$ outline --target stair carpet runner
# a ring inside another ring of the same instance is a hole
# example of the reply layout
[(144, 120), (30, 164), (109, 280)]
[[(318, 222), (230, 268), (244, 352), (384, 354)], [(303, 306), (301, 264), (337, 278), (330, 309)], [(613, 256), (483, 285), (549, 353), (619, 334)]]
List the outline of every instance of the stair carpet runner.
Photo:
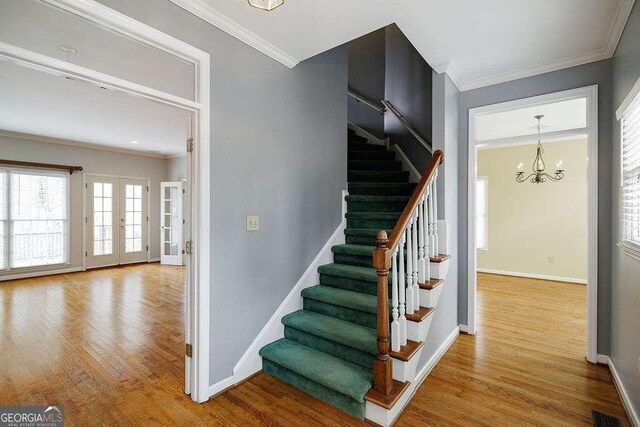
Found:
[(377, 351), (377, 274), (371, 263), (377, 231), (384, 229), (390, 234), (417, 184), (408, 183), (409, 173), (401, 170), (402, 163), (395, 159), (395, 153), (380, 145), (368, 144), (366, 139), (355, 135), (350, 130), (348, 142), (348, 188), (345, 239), (346, 243), (332, 247), (334, 263), (320, 266), (318, 270), (320, 276), (319, 285), (302, 290), (303, 309), (283, 316), (284, 338), (264, 346), (259, 353), (263, 359), (263, 371), (362, 420), (365, 416), (365, 394), (373, 387), (373, 365)]

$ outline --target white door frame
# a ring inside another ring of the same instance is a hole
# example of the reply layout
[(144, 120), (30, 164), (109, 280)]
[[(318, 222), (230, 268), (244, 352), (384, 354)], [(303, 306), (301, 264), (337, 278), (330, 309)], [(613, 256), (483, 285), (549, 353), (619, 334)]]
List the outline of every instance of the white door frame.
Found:
[[(467, 249), (468, 267), (468, 298), (467, 329), (469, 334), (477, 333), (476, 316), (477, 260), (475, 223), (476, 201), (477, 147), (508, 142), (507, 140), (498, 140), (491, 142), (476, 140), (476, 117), (482, 115), (579, 98), (587, 98), (587, 107), (586, 128), (576, 130), (576, 133), (588, 134), (588, 267), (587, 290), (587, 350), (586, 357), (589, 362), (597, 363), (597, 324), (598, 248), (598, 86), (594, 85), (581, 88), (558, 92), (506, 102), (469, 109), (468, 182), (468, 244)], [(558, 137), (557, 132), (549, 134), (546, 138)]]
[(191, 189), (192, 217), (193, 261), (188, 272), (192, 297), (188, 309), (192, 327), (192, 335), (185, 338), (193, 347), (191, 372), (191, 399), (197, 402), (205, 402), (210, 396), (209, 392), (210, 280), (210, 237), (212, 232), (211, 216), (210, 101), (210, 55), (205, 52), (123, 14), (92, 0), (41, 0), (47, 3), (89, 20), (100, 26), (171, 54), (194, 64), (195, 76), (195, 101), (183, 98), (122, 79), (4, 43), (0, 42), (0, 56), (11, 61), (61, 75), (71, 77), (158, 102), (192, 111), (196, 116)]
[[(83, 255), (87, 253), (88, 249), (87, 244), (87, 223), (86, 218), (88, 218), (87, 205), (87, 184), (90, 177), (99, 177), (115, 179), (128, 179), (145, 181), (149, 190), (147, 198), (147, 211), (150, 217), (151, 209), (151, 179), (144, 177), (123, 176), (117, 175), (97, 173), (87, 173), (83, 172), (83, 219), (83, 228), (82, 232), (83, 240), (83, 247), (82, 251)], [(147, 242), (150, 247), (151, 236), (150, 219), (147, 223)], [(151, 248), (147, 252), (147, 258), (146, 262), (151, 262)], [(86, 256), (83, 256), (83, 270), (87, 270)], [(118, 205), (118, 214), (119, 212), (120, 197), (118, 194), (118, 200), (114, 202), (114, 205)], [(119, 262), (112, 265), (124, 265), (128, 264)], [(105, 266), (101, 266), (99, 267), (91, 267), (94, 268), (107, 267)]]

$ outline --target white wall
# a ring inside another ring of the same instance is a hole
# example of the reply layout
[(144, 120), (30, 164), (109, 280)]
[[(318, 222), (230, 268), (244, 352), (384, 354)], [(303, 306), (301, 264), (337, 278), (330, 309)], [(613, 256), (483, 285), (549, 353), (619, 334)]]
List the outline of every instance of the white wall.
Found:
[(167, 160), (167, 172), (166, 181), (181, 181), (186, 179), (186, 156), (179, 156), (177, 157), (172, 157)]
[[(549, 143), (544, 143), (544, 157), (549, 173), (554, 168), (557, 161), (561, 159), (566, 169), (565, 178), (558, 182), (535, 184), (529, 182), (519, 183), (515, 182), (515, 171), (518, 164), (523, 161), (525, 174), (531, 173), (531, 167), (536, 151), (536, 145), (525, 145), (491, 149), (478, 150), (477, 176), (487, 176), (489, 201), (488, 212), (488, 252), (478, 251), (478, 269), (550, 276), (571, 280), (586, 281), (588, 268), (587, 233), (587, 140), (583, 139)], [(550, 263), (548, 257), (554, 257), (554, 262)]]
[[(134, 177), (151, 178), (150, 197), (151, 204), (150, 215), (150, 250), (152, 259), (160, 257), (159, 213), (160, 199), (160, 182), (166, 180), (167, 168), (167, 160), (160, 158), (149, 157), (90, 149), (50, 143), (33, 141), (4, 136), (0, 136), (0, 158), (12, 160), (73, 165), (78, 165), (84, 168), (83, 173), (95, 173)], [(83, 189), (83, 174), (75, 172), (70, 179), (70, 204), (71, 208), (69, 213), (70, 229), (70, 241), (69, 268), (82, 267)], [(14, 274), (13, 272), (0, 273), (0, 276)]]

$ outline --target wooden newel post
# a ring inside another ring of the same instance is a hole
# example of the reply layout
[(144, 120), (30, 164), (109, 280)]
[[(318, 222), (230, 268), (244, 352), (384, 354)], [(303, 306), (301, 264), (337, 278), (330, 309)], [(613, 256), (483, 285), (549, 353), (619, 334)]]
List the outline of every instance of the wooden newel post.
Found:
[(387, 248), (388, 238), (386, 231), (382, 230), (377, 233), (376, 239), (377, 247), (374, 251), (373, 260), (374, 267), (377, 271), (377, 305), (378, 309), (377, 318), (377, 348), (378, 352), (374, 365), (374, 389), (377, 391), (386, 395), (391, 392), (393, 383), (392, 376), (392, 363), (389, 354), (390, 347), (389, 330), (389, 324), (388, 277), (390, 265), (389, 249)]

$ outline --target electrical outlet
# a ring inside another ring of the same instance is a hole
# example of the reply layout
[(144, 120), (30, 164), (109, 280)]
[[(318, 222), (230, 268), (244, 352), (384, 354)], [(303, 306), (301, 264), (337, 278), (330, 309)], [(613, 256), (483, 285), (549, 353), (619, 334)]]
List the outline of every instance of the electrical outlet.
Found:
[(555, 263), (555, 257), (553, 256), (548, 256), (548, 263), (553, 264)]
[(246, 217), (246, 231), (249, 232), (259, 231), (260, 227), (259, 224), (259, 216), (251, 215)]

